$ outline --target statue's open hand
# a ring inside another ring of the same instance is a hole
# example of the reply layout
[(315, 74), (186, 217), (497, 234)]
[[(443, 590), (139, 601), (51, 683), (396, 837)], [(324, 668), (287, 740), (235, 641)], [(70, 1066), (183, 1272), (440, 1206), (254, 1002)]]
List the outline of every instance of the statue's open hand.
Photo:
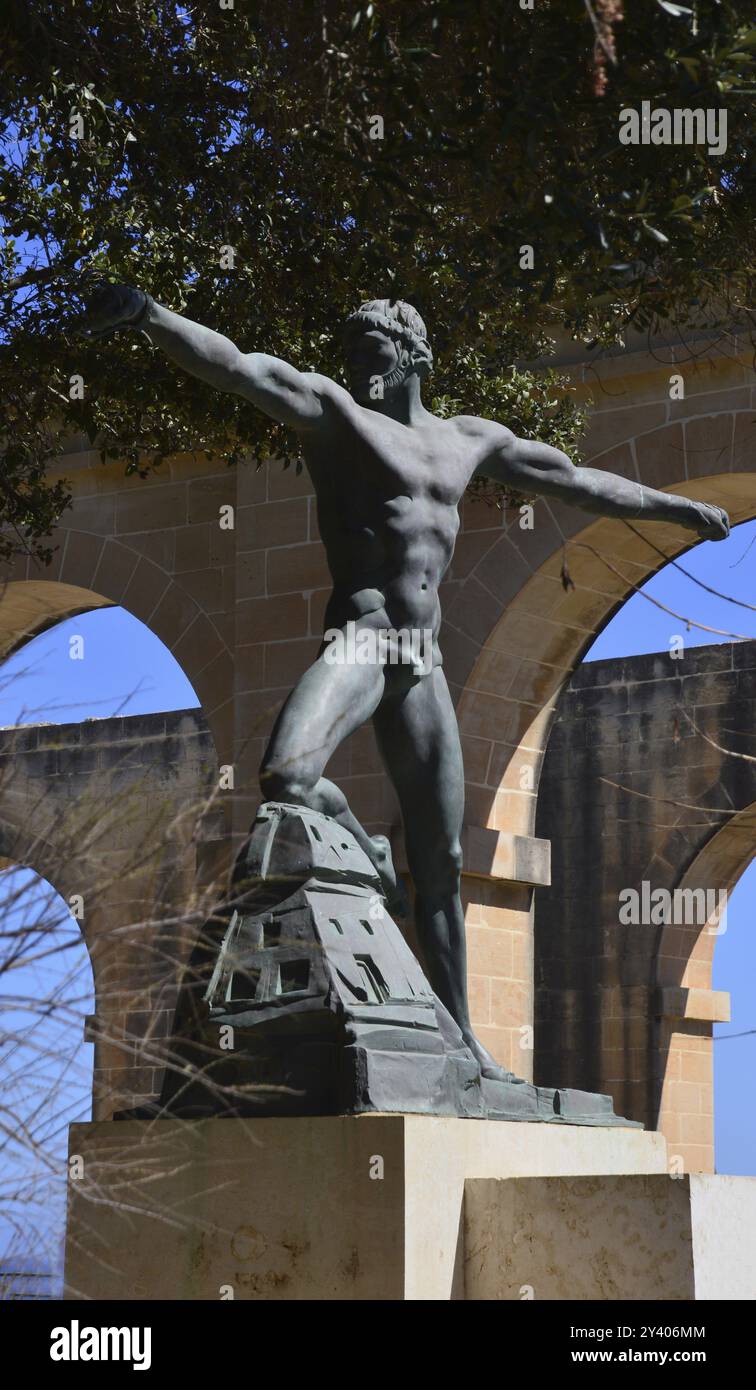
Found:
[(707, 540), (724, 540), (729, 536), (730, 530), (729, 518), (727, 512), (720, 507), (702, 502), (693, 502), (693, 506), (697, 514), (698, 519), (696, 528), (700, 537)]
[(148, 297), (142, 290), (125, 285), (104, 284), (95, 291), (90, 300), (83, 321), (83, 331), (86, 337), (100, 338), (108, 334), (118, 327), (136, 323), (144, 313), (148, 302)]

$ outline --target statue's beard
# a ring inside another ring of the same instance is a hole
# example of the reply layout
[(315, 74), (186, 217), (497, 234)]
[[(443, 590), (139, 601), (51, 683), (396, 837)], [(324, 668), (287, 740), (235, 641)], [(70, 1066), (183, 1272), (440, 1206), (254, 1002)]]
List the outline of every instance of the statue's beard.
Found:
[(384, 375), (382, 379), (384, 392), (395, 388), (403, 384), (406, 379), (408, 373), (406, 368), (399, 362), (391, 371)]
[(365, 380), (358, 380), (355, 384), (357, 394), (361, 397), (368, 397), (372, 400), (378, 401), (402, 385), (409, 374), (407, 369), (398, 363), (391, 371), (379, 377), (381, 385), (381, 394), (377, 397), (373, 397), (373, 388), (375, 384), (375, 378), (370, 378), (369, 382)]
[(372, 388), (375, 383), (376, 378), (371, 376), (368, 386), (360, 383), (361, 395), (369, 395), (371, 400), (381, 400), (389, 393), (402, 386), (413, 370), (411, 363), (402, 360), (402, 352), (397, 350), (397, 360), (395, 366), (389, 371), (383, 374), (379, 378), (382, 388), (381, 397), (372, 396)]

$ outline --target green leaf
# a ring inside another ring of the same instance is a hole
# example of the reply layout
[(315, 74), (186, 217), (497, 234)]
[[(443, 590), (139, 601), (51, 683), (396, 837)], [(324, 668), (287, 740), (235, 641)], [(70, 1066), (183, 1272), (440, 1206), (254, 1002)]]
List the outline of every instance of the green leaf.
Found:
[(668, 244), (669, 238), (659, 230), (643, 220), (642, 225), (645, 231), (656, 241), (661, 244)]
[(690, 8), (679, 5), (675, 3), (671, 3), (671, 0), (657, 0), (657, 4), (666, 12), (674, 17), (681, 17), (688, 16), (692, 17), (693, 12)]

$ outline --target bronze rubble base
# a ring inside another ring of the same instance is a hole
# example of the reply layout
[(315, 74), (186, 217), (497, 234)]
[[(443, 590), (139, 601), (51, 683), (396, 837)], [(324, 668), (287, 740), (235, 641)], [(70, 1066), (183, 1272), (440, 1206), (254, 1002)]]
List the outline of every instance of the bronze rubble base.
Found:
[(504, 1082), (485, 1078), (453, 1019), (435, 994), (386, 907), (376, 870), (350, 833), (329, 817), (298, 806), (269, 802), (262, 805), (236, 863), (230, 900), (206, 929), (191, 961), (190, 980), (179, 998), (168, 1070), (159, 1106), (119, 1112), (116, 1118), (240, 1116), (330, 1115), (395, 1112), (482, 1119), (643, 1128), (638, 1123), (615, 1115), (610, 1096), (535, 1086), (514, 1077)]

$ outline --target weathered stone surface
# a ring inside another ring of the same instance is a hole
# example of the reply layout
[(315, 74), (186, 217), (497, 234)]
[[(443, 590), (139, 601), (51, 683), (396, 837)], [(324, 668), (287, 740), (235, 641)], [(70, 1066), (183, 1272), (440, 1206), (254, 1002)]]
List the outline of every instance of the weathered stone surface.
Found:
[(617, 1176), (524, 1177), (467, 1181), (465, 1188), (465, 1297), (478, 1300), (519, 1300), (526, 1296), (540, 1300), (753, 1300), (756, 1296), (756, 1179), (701, 1175), (677, 1176), (636, 1174)]
[[(44, 723), (0, 730), (0, 854), (10, 863), (31, 863), (70, 901), (75, 894), (83, 901), (82, 933), (91, 957), (96, 994), (96, 1015), (87, 1027), (87, 1039), (94, 1043), (93, 1114), (101, 1120), (138, 1098), (158, 1097), (163, 1077), (152, 1041), (166, 1034), (173, 1015), (178, 970), (188, 957), (197, 928), (175, 926), (193, 896), (206, 853), (224, 845), (223, 808), (216, 799), (209, 812), (205, 803), (217, 778), (217, 755), (205, 719), (198, 709), (62, 723)], [(195, 815), (200, 843), (187, 846), (185, 831)], [(133, 939), (133, 950), (126, 946), (125, 935)]]
[(461, 1119), (423, 1116), (367, 1115), (353, 1117), (315, 1117), (80, 1124), (71, 1126), (70, 1152), (83, 1156), (85, 1178), (71, 1184), (66, 1269), (66, 1297), (84, 1299), (218, 1299), (231, 1293), (236, 1300), (443, 1300), (464, 1298), (463, 1202), (466, 1180), (539, 1175), (666, 1173), (666, 1152), (662, 1136), (624, 1128), (590, 1129), (567, 1125), (469, 1123)]
[(575, 672), (560, 701), (541, 776), (537, 834), (552, 841), (552, 887), (540, 889), (536, 911), (536, 1079), (611, 1093), (618, 1108), (654, 1129), (660, 1124), (689, 1171), (713, 1168), (713, 1090), (711, 1055), (713, 1021), (729, 1018), (727, 995), (711, 991), (711, 963), (719, 928), (717, 922), (621, 923), (619, 912), (621, 891), (697, 889), (716, 893), (732, 886), (750, 856), (753, 844), (756, 791), (754, 716), (756, 700), (756, 641), (685, 649), (677, 660), (667, 652), (586, 663)]

